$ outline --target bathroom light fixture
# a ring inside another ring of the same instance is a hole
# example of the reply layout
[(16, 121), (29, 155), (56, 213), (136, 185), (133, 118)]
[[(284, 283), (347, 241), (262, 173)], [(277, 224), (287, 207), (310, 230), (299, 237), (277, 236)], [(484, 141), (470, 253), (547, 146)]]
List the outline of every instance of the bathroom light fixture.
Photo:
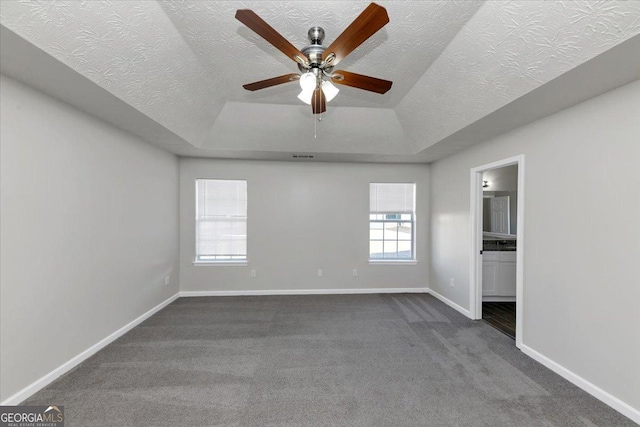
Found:
[(490, 181), (483, 181), (483, 188), (488, 188), (490, 183), (488, 182)]

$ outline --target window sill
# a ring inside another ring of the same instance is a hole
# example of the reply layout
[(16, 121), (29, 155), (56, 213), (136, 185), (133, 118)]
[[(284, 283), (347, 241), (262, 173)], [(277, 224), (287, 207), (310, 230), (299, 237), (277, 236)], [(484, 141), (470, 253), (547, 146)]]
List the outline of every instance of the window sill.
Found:
[(230, 261), (226, 260), (228, 261), (194, 261), (193, 264), (195, 266), (248, 266), (248, 260)]
[(369, 264), (372, 265), (417, 265), (419, 261), (415, 260), (399, 260), (386, 259), (382, 260), (369, 260)]

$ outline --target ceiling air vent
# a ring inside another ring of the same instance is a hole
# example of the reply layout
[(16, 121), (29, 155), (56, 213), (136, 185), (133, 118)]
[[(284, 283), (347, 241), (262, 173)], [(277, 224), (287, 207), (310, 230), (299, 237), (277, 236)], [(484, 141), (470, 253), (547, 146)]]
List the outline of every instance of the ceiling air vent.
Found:
[(292, 154), (292, 158), (295, 159), (313, 159), (314, 157), (314, 155), (300, 154)]

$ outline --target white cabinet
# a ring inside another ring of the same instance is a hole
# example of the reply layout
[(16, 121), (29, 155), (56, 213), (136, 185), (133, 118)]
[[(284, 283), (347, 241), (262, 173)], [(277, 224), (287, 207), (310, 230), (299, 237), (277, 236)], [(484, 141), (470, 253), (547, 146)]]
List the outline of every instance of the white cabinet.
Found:
[(483, 296), (515, 297), (516, 293), (516, 251), (490, 251), (483, 253), (483, 273), (482, 277), (483, 289)]
[(515, 258), (516, 254), (515, 252), (500, 252), (501, 255), (499, 264), (498, 295), (501, 296), (505, 296), (516, 297), (516, 262)]
[(482, 283), (483, 291), (483, 296), (498, 296), (499, 267), (499, 258), (498, 256), (499, 252), (484, 252), (483, 255)]

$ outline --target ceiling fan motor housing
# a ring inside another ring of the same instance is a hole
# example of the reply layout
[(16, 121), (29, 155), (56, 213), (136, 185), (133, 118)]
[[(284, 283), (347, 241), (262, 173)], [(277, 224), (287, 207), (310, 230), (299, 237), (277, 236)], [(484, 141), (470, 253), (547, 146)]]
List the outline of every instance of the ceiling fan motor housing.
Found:
[[(314, 26), (308, 30), (308, 37), (311, 44), (300, 50), (306, 56), (309, 61), (310, 68), (320, 68), (322, 61), (322, 56), (326, 48), (322, 45), (325, 35), (324, 29), (318, 26)], [(308, 72), (308, 70), (300, 64), (297, 65), (301, 72)], [(324, 72), (329, 72), (332, 67), (324, 67)]]
[(317, 44), (321, 45), (325, 36), (325, 34), (324, 29), (318, 26), (313, 26), (315, 27), (310, 28), (308, 32), (308, 37), (312, 45), (313, 44)]

